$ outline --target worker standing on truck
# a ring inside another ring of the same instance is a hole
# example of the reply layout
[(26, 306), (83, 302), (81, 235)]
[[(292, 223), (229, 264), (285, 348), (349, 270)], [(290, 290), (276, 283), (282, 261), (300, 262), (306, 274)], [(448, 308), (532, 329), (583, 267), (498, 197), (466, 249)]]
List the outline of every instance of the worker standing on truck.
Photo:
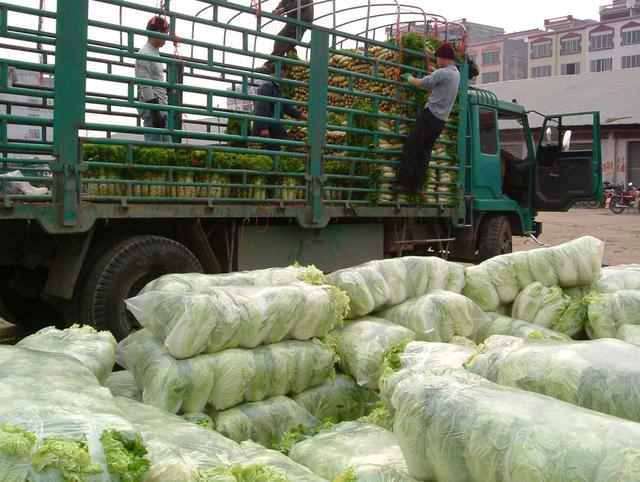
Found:
[(446, 122), (455, 104), (460, 82), (460, 74), (455, 64), (455, 52), (453, 46), (449, 43), (444, 43), (436, 50), (436, 56), (438, 69), (431, 74), (421, 79), (417, 79), (410, 74), (405, 75), (405, 80), (414, 87), (432, 91), (427, 104), (416, 120), (416, 125), (405, 141), (403, 156), (400, 167), (399, 178), (400, 186), (409, 193), (414, 194), (422, 190), (433, 147), (444, 128)]
[[(150, 59), (136, 59), (136, 78), (165, 82), (164, 64)], [(168, 97), (166, 88), (157, 86), (145, 85), (138, 85), (138, 99), (142, 102), (163, 105), (168, 105)], [(140, 111), (144, 127), (166, 129), (167, 127), (168, 112), (160, 110), (142, 109)], [(139, 54), (148, 57), (160, 57), (160, 49), (165, 45), (166, 40), (155, 37), (148, 37), (147, 43), (139, 50)], [(147, 24), (147, 31), (169, 34), (169, 25), (166, 19), (160, 16), (154, 16)], [(151, 134), (145, 134), (145, 142), (170, 142), (170, 137), (165, 135)]]
[[(291, 19), (300, 20), (308, 23), (312, 23), (314, 19), (314, 11), (313, 0), (282, 0), (273, 12), (277, 15), (285, 15)], [(307, 28), (288, 22), (277, 36), (290, 38), (300, 41)], [(295, 50), (296, 44), (285, 40), (276, 40), (273, 49), (272, 55), (282, 57), (287, 55), (290, 51)]]
[[(276, 101), (259, 100), (255, 102), (255, 115), (257, 116), (274, 119), (274, 121), (255, 121), (253, 125), (252, 136), (283, 140), (288, 138), (287, 132), (281, 120), (283, 113), (295, 119), (302, 120), (306, 120), (305, 114), (289, 103), (281, 103), (281, 114), (276, 119), (275, 112)], [(263, 82), (258, 88), (257, 95), (262, 96), (276, 98), (283, 98), (280, 87), (274, 78)], [(275, 65), (269, 62), (266, 66), (269, 70), (269, 74), (273, 76), (275, 72)], [(285, 63), (281, 69), (281, 76), (286, 77), (288, 69)], [(267, 148), (278, 150), (281, 146), (277, 144), (268, 144)]]

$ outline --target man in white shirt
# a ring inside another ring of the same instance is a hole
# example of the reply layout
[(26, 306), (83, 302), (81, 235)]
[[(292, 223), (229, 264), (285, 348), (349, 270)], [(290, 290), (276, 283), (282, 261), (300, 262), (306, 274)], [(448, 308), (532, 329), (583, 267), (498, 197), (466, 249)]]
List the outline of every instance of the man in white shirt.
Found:
[[(165, 82), (165, 63), (147, 59), (136, 59), (136, 78)], [(168, 105), (167, 89), (163, 87), (147, 85), (138, 85), (138, 97), (139, 101), (153, 104)], [(166, 129), (167, 127), (168, 112), (154, 109), (141, 109), (140, 113), (144, 127)], [(160, 57), (160, 49), (165, 45), (166, 40), (155, 37), (148, 37), (147, 43), (139, 50), (139, 54), (148, 57)], [(165, 18), (156, 15), (148, 23), (146, 30), (165, 34), (169, 33), (169, 25)], [(166, 135), (154, 134), (145, 134), (145, 142), (171, 142), (170, 137)]]

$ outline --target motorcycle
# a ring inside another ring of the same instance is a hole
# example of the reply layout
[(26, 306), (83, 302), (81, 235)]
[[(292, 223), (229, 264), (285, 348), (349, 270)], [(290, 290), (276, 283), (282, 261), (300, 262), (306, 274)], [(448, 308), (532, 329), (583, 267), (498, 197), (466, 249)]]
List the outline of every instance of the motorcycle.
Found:
[(610, 201), (609, 208), (614, 214), (621, 214), (628, 209), (638, 206), (640, 191), (633, 183), (629, 183), (626, 189), (622, 189), (616, 192), (612, 197)]

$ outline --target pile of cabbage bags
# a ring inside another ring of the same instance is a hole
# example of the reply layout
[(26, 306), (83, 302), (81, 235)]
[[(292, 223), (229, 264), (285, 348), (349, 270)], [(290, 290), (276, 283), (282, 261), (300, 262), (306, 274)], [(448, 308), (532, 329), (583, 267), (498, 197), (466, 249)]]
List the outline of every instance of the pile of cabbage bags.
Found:
[(418, 297), (427, 293), (439, 290), (443, 290), (460, 293), (464, 286), (464, 268), (460, 265), (432, 257), (405, 257), (370, 262), (354, 267), (341, 270), (327, 276), (327, 282), (346, 292), (350, 300), (350, 317), (354, 319), (371, 314), (385, 307), (397, 305), (411, 298)]
[(129, 310), (141, 324), (162, 342), (172, 356), (179, 359), (190, 358), (202, 353), (215, 353), (232, 348), (254, 348), (260, 345), (277, 343), (285, 339), (309, 340), (315, 337), (325, 337), (332, 329), (340, 327), (348, 309), (348, 300), (345, 294), (336, 287), (299, 284), (275, 287), (213, 287), (205, 291), (186, 293), (177, 293), (158, 291), (148, 291), (125, 302)]
[(64, 354), (75, 358), (87, 367), (98, 379), (102, 383), (112, 371), (115, 363), (115, 355), (117, 342), (111, 333), (107, 331), (97, 331), (92, 327), (75, 325), (62, 331), (54, 327), (47, 327), (32, 335), (21, 340), (16, 346), (39, 351)]
[(140, 330), (121, 342), (118, 348), (118, 363), (132, 372), (142, 390), (142, 401), (173, 413), (184, 412), (202, 412), (207, 405), (216, 410), (225, 410), (243, 402), (258, 401), (275, 396), (301, 393), (309, 388), (320, 385), (334, 376), (335, 353), (330, 347), (319, 341), (304, 342), (298, 341), (286, 341), (249, 350), (243, 349), (231, 349), (212, 354), (206, 354), (183, 360), (174, 359), (163, 345), (146, 330)]
[(640, 347), (612, 339), (581, 342), (547, 343), (533, 342), (511, 337), (495, 336), (486, 341), (481, 352), (466, 365), (468, 370), (496, 383), (542, 394), (600, 412), (635, 421), (640, 423), (640, 364)]
[(547, 287), (569, 288), (590, 286), (599, 279), (604, 251), (604, 242), (592, 237), (585, 237), (554, 247), (499, 256), (472, 267), (466, 268), (466, 281), (463, 293), (478, 304), (485, 311), (498, 312), (501, 307), (512, 304), (523, 290), (533, 283), (538, 282)]
[(122, 481), (141, 482), (149, 467), (146, 450), (137, 431), (125, 418), (107, 389), (101, 387), (93, 373), (75, 358), (71, 356), (16, 347), (0, 346), (0, 480), (15, 481), (54, 482), (85, 481), (118, 482)]
[(420, 480), (485, 482), (514, 481), (564, 481), (573, 480), (606, 482), (635, 481), (640, 473), (640, 424), (575, 406), (546, 396), (496, 384), (462, 369), (446, 373), (416, 374), (403, 380), (396, 388), (392, 398), (395, 411), (394, 433), (398, 440), (407, 463), (410, 475)]
[(350, 482), (416, 482), (408, 474), (408, 469), (397, 441), (392, 433), (377, 426), (360, 422), (344, 422), (294, 445), (289, 456), (296, 462), (307, 467), (323, 479)]

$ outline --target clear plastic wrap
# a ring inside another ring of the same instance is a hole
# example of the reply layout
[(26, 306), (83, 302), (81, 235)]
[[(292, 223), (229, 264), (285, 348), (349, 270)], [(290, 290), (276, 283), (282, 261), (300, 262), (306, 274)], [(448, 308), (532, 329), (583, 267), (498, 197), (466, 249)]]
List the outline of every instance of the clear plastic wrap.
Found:
[(618, 330), (616, 338), (629, 343), (640, 346), (640, 325), (621, 325)]
[(535, 340), (560, 341), (570, 341), (570, 337), (562, 333), (537, 325), (524, 321), (515, 319), (508, 316), (503, 316), (496, 313), (488, 313), (492, 321), (482, 327), (478, 335), (479, 340), (483, 341), (494, 335), (501, 335), (512, 336), (520, 338)]
[(21, 340), (16, 346), (39, 351), (64, 354), (75, 358), (85, 365), (98, 379), (102, 384), (112, 370), (115, 362), (115, 354), (117, 342), (111, 333), (107, 331), (97, 331), (89, 326), (75, 325), (69, 328), (62, 330), (52, 327), (47, 327)]
[[(0, 475), (11, 474), (14, 480), (37, 482), (66, 482), (70, 480), (109, 482), (129, 481), (140, 482), (148, 466), (141, 442), (135, 429), (125, 418), (107, 389), (100, 386), (94, 374), (77, 359), (61, 354), (0, 345), (0, 466), (4, 469)], [(19, 478), (26, 473), (28, 478)]]
[(110, 374), (106, 379), (103, 385), (110, 390), (111, 394), (116, 397), (123, 397), (130, 398), (137, 401), (142, 401), (142, 394), (133, 374), (127, 370), (121, 370)]
[(289, 286), (269, 287), (212, 287), (205, 293), (189, 294), (149, 291), (126, 301), (127, 307), (139, 322), (161, 340), (175, 359), (186, 359), (202, 353), (214, 353), (231, 348), (253, 348), (263, 344), (271, 344), (287, 339), (307, 340), (317, 337), (324, 337), (333, 329), (341, 325), (348, 309), (349, 300), (343, 292), (332, 286), (316, 286), (303, 283)]
[(596, 294), (589, 297), (588, 302), (588, 315), (587, 332), (590, 338), (594, 339), (601, 338), (615, 338), (620, 327), (624, 325), (640, 325), (640, 290), (624, 290), (611, 294)]
[(600, 276), (605, 244), (596, 238), (586, 236), (558, 246), (499, 256), (484, 262), (479, 265), (466, 268), (466, 282), (463, 293), (474, 301), (485, 311), (498, 311), (499, 306), (511, 304), (522, 290), (534, 282), (539, 282), (548, 287), (558, 286), (562, 288), (569, 288), (592, 285)]
[(529, 285), (522, 291), (519, 294), (515, 300), (512, 311), (512, 317), (518, 319), (526, 321), (548, 328), (553, 328), (558, 322), (571, 303), (570, 297), (564, 295), (562, 288), (556, 287), (545, 287), (542, 283), (536, 282)]
[[(222, 465), (229, 465), (242, 458), (242, 452), (238, 444), (216, 432), (202, 427), (159, 409), (120, 396), (116, 401), (125, 417), (142, 435), (146, 445), (152, 465), (149, 476), (153, 482), (196, 482), (193, 474), (198, 470), (213, 468)], [(185, 476), (175, 479), (169, 479), (167, 474), (185, 474)]]
[(160, 291), (186, 294), (191, 293), (206, 292), (214, 287), (233, 286), (262, 287), (269, 287), (295, 284), (299, 282), (306, 282), (310, 284), (320, 285), (325, 284), (325, 278), (322, 272), (314, 266), (303, 266), (296, 265), (282, 268), (276, 268), (211, 275), (194, 273), (188, 274), (173, 274), (165, 275), (147, 284), (140, 294), (153, 291)]
[(211, 412), (210, 416), (214, 421), (216, 431), (236, 442), (251, 440), (267, 448), (272, 448), (279, 444), (283, 434), (294, 429), (310, 429), (321, 423), (303, 407), (290, 398), (283, 396), (278, 396), (261, 401), (242, 404), (230, 409), (219, 412)]
[(335, 378), (319, 386), (312, 388), (294, 396), (294, 400), (319, 420), (325, 420), (329, 419), (339, 422), (357, 419), (369, 413), (379, 400), (376, 392), (357, 385), (353, 379), (347, 375), (337, 374)]
[(383, 319), (371, 317), (366, 317), (348, 323), (342, 328), (332, 332), (331, 336), (335, 341), (336, 351), (340, 361), (339, 365), (342, 371), (352, 376), (358, 385), (364, 386), (377, 391), (385, 354), (393, 347), (401, 343), (413, 341), (415, 333), (407, 328)]
[(351, 478), (344, 479), (356, 482), (415, 482), (408, 474), (408, 469), (397, 441), (392, 433), (375, 425), (359, 422), (344, 422), (311, 438), (298, 443), (291, 450), (290, 457), (295, 461), (307, 467), (317, 475), (329, 480), (333, 480), (348, 473)]
[(416, 334), (416, 341), (448, 342), (455, 336), (460, 336), (475, 340), (479, 331), (485, 324), (490, 322), (488, 315), (469, 299), (459, 294), (441, 291), (436, 292), (406, 301), (398, 305), (379, 312), (377, 316), (410, 329)]
[(628, 482), (637, 481), (640, 473), (640, 424), (585, 409), (545, 396), (495, 384), (477, 375), (460, 370), (444, 374), (417, 374), (403, 381), (394, 393), (393, 404), (396, 410), (394, 429), (411, 474), (419, 480), (446, 482), (526, 482), (553, 481)]
[(640, 422), (640, 364), (640, 347), (614, 339), (580, 342), (556, 343), (542, 343), (526, 341), (519, 338), (496, 336), (486, 341), (481, 352), (467, 364), (467, 369), (496, 383), (543, 394), (586, 408), (634, 421)]
[(477, 353), (477, 347), (472, 347), (459, 344), (426, 342), (411, 342), (405, 348), (399, 347), (397, 352), (389, 354), (386, 359), (384, 372), (380, 380), (380, 386), (381, 396), (387, 409), (392, 409), (391, 399), (396, 388), (401, 382), (417, 373), (434, 372), (456, 369), (463, 369), (465, 364)]
[(244, 402), (261, 400), (280, 395), (296, 394), (323, 383), (334, 376), (335, 353), (326, 345), (316, 340), (307, 342), (289, 341), (261, 347), (252, 350), (232, 349), (209, 355), (201, 355), (185, 360), (176, 360), (167, 351), (147, 330), (142, 330), (131, 335), (118, 345), (118, 363), (132, 372), (142, 390), (144, 402), (171, 412), (202, 412), (208, 403), (216, 410), (224, 410)]
[(464, 269), (460, 264), (451, 263), (435, 257), (404, 257), (377, 261), (372, 261), (358, 266), (337, 271), (327, 276), (328, 283), (338, 287), (347, 293), (351, 301), (350, 318), (354, 319), (368, 315), (387, 306), (392, 306), (433, 291), (442, 290), (460, 293), (464, 285)]
[[(256, 444), (248, 442), (239, 445), (216, 432), (150, 406), (141, 404), (130, 399), (118, 398), (117, 402), (126, 416), (142, 434), (148, 446), (152, 465), (144, 482), (250, 482), (257, 480), (264, 482), (323, 482), (309, 471), (280, 453), (268, 450)], [(250, 478), (257, 472), (261, 474), (261, 478)]]
[(595, 290), (601, 293), (614, 293), (623, 290), (640, 290), (640, 264), (634, 264), (630, 265), (624, 265), (608, 267), (603, 269), (601, 276), (594, 286)]

